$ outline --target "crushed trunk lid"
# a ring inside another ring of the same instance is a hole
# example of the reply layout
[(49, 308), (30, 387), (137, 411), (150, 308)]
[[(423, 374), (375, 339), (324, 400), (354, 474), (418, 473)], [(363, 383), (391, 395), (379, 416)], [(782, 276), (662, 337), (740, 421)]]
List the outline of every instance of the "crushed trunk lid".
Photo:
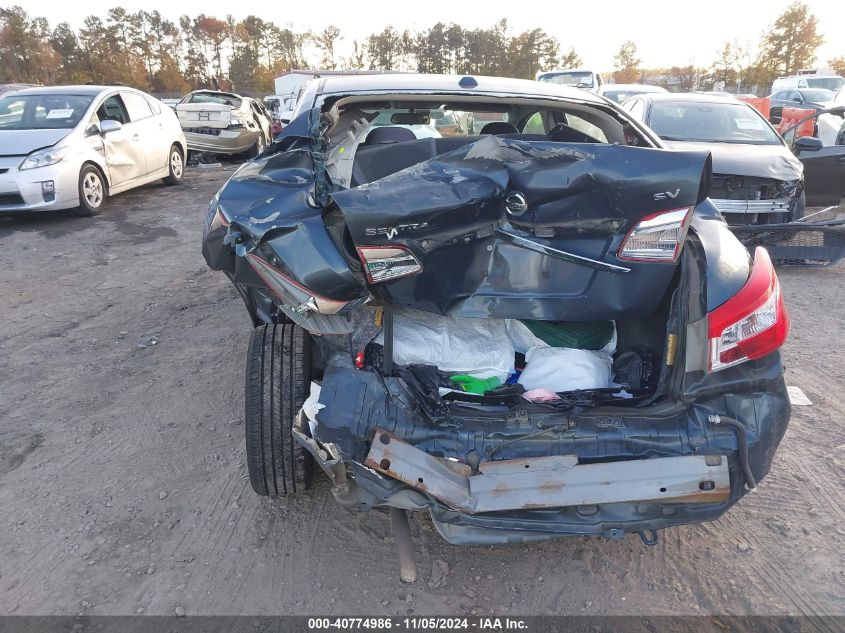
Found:
[(526, 141), (490, 136), (373, 182), (332, 194), (356, 247), (396, 247), (412, 254), (423, 269), (417, 273), (371, 286), (391, 302), (422, 310), (460, 316), (561, 320), (588, 320), (647, 314), (665, 293), (676, 269), (672, 264), (619, 260), (617, 252), (631, 228), (653, 213), (694, 206), (708, 195), (711, 162), (708, 153), (671, 151), (622, 146)]

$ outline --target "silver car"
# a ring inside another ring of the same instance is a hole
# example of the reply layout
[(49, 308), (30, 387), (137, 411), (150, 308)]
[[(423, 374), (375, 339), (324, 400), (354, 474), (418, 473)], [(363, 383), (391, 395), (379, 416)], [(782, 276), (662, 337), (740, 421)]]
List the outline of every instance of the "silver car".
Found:
[(271, 128), (272, 122), (271, 116), (264, 104), (259, 100), (231, 93), (211, 90), (199, 90), (188, 94), (174, 107), (191, 151), (230, 155), (247, 153), (251, 156), (258, 156), (272, 140)]
[(160, 179), (169, 184), (177, 184), (182, 180), (187, 144), (174, 111), (147, 94), (130, 88), (115, 86), (58, 86), (28, 89), (0, 98), (0, 213), (74, 209), (80, 215), (94, 215), (100, 211), (109, 196)]

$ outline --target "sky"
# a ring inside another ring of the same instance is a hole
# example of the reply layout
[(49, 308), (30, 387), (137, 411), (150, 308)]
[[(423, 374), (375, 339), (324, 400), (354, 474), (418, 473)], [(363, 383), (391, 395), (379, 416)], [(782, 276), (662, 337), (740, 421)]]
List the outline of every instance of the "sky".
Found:
[[(165, 17), (175, 21), (182, 14), (194, 15), (202, 13), (222, 18), (231, 13), (237, 20), (252, 14), (281, 26), (291, 25), (294, 29), (319, 31), (331, 23), (340, 27), (345, 37), (336, 48), (341, 55), (348, 54), (353, 38), (361, 39), (390, 25), (399, 30), (423, 30), (439, 21), (457, 23), (465, 28), (488, 27), (505, 16), (513, 33), (540, 27), (559, 39), (563, 53), (573, 46), (589, 69), (612, 70), (614, 56), (625, 39), (636, 41), (643, 68), (690, 64), (706, 67), (713, 61), (724, 42), (735, 40), (755, 51), (761, 35), (789, 4), (790, 0), (708, 0), (702, 3), (683, 0), (592, 0), (583, 3), (538, 1), (521, 3), (499, 0), (453, 2), (440, 0), (430, 2), (391, 0), (356, 2), (348, 0), (322, 0), (318, 3), (265, 0), (242, 2), (227, 0), (182, 1), (162, 0), (102, 0), (96, 4), (49, 0), (1, 0), (2, 5), (19, 4), (32, 14), (47, 17), (52, 27), (64, 20), (77, 29), (88, 14), (104, 15), (109, 7), (122, 6), (130, 11), (157, 10)], [(842, 37), (842, 26), (845, 22), (845, 3), (841, 0), (806, 0), (811, 12), (818, 18), (820, 31), (827, 40), (819, 50), (818, 67), (834, 56), (845, 55), (845, 41)]]

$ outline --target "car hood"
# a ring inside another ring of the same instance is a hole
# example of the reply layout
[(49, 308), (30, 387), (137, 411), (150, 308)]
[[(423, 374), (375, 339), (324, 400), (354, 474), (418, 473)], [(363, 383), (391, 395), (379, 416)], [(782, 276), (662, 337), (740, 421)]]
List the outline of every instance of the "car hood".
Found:
[(6, 130), (0, 131), (0, 155), (11, 156), (26, 155), (36, 150), (54, 145), (69, 134), (73, 130), (63, 129), (42, 129), (40, 130)]
[(803, 176), (803, 164), (788, 149), (780, 145), (754, 145), (723, 143), (702, 143), (671, 141), (664, 141), (665, 145), (673, 149), (686, 150), (701, 150), (711, 152), (714, 174), (734, 175), (752, 177), (770, 178), (785, 181), (797, 180)]

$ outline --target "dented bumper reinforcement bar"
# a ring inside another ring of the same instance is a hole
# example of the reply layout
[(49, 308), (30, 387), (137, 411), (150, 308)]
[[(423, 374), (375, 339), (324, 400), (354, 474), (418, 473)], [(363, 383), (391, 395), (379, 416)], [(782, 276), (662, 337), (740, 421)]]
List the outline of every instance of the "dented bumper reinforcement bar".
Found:
[(730, 499), (730, 481), (727, 458), (723, 456), (681, 456), (578, 465), (575, 455), (540, 457), (482, 462), (474, 475), (469, 465), (432, 456), (383, 430), (378, 428), (365, 463), (378, 472), (398, 480), (433, 497), (450, 508), (471, 514), (521, 509), (533, 509), (639, 501), (656, 501), (672, 503), (719, 503)]

